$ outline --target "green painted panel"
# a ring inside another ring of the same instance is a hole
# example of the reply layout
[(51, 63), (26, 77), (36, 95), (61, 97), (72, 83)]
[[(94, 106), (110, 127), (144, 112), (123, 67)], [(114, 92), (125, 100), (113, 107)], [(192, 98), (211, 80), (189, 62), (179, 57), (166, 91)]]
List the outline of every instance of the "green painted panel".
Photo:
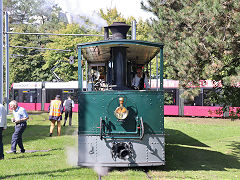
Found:
[[(99, 134), (100, 120), (101, 116), (105, 120), (108, 128), (107, 129), (108, 132), (136, 132), (136, 117), (142, 117), (144, 122), (145, 134), (164, 134), (164, 126), (163, 103), (163, 91), (100, 91), (94, 92), (79, 92), (79, 134)], [(115, 117), (114, 113), (115, 109), (119, 106), (119, 97), (123, 97), (125, 101), (124, 102), (124, 107), (126, 107), (129, 112), (128, 116), (124, 121), (120, 121)]]

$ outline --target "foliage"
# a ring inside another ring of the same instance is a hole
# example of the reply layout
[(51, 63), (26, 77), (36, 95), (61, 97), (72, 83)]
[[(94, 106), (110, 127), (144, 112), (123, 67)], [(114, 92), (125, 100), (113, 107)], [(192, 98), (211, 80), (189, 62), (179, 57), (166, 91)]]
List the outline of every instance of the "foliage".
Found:
[[(116, 8), (108, 8), (106, 13), (102, 10), (104, 9), (100, 9), (99, 14), (104, 20), (106, 20), (108, 25), (110, 25), (114, 22), (124, 22), (129, 25), (131, 26), (132, 25), (132, 21), (136, 19), (133, 17), (124, 18), (122, 14), (118, 12)], [(154, 41), (154, 39), (152, 35), (152, 31), (151, 28), (147, 22), (148, 21), (143, 21), (140, 17), (137, 21), (136, 26), (136, 40), (149, 41)], [(151, 62), (151, 76), (154, 78), (156, 78), (156, 58), (154, 58)], [(146, 70), (148, 74), (150, 69), (150, 65), (146, 65), (145, 70)], [(132, 28), (131, 27), (129, 31), (128, 32), (129, 37), (132, 33)]]
[[(69, 56), (74, 56), (75, 60), (77, 59), (76, 44), (84, 42), (100, 40), (99, 38), (82, 36), (83, 37), (69, 36), (46, 36), (24, 35), (10, 35), (10, 46), (38, 47), (54, 49), (71, 50), (71, 52), (50, 50), (42, 51), (36, 49), (16, 48), (11, 48), (11, 53), (19, 56), (13, 56), (10, 61), (10, 82), (29, 81), (51, 81), (55, 78), (52, 75), (50, 70), (57, 64), (59, 60), (69, 61)], [(66, 25), (59, 16), (61, 9), (50, 0), (22, 0), (18, 1), (14, 0), (5, 0), (4, 3), (5, 10), (9, 11), (10, 17), (10, 26), (17, 32), (51, 32), (59, 34), (84, 34), (88, 33), (97, 34), (100, 33), (90, 29), (97, 29), (97, 26), (88, 18), (83, 16), (79, 17), (83, 22), (83, 26), (80, 27), (76, 24)], [(59, 65), (61, 66), (54, 71), (65, 81), (77, 79), (77, 61), (72, 65), (64, 62)], [(130, 17), (126, 19), (118, 12), (116, 8), (108, 9), (106, 15), (101, 8), (99, 15), (107, 21), (108, 25), (112, 24), (115, 21), (125, 21), (129, 26), (134, 18)], [(149, 40), (151, 34), (147, 23), (140, 19), (138, 20), (137, 27), (137, 40)], [(127, 34), (131, 35), (131, 29)]]
[[(68, 63), (63, 62), (60, 67), (55, 70), (55, 71), (59, 76), (61, 78), (65, 81), (77, 80), (78, 78), (78, 71), (77, 50), (77, 44), (91, 41), (95, 41), (99, 40), (99, 37), (89, 36), (82, 36), (78, 37), (74, 36), (53, 36), (55, 37), (50, 37), (51, 43), (48, 43), (46, 47), (49, 48), (54, 49), (71, 50), (71, 52), (47, 50), (44, 54), (45, 63), (43, 67), (43, 69), (50, 72), (50, 68), (51, 69), (57, 64), (59, 60), (69, 61), (69, 56), (74, 56), (75, 61), (73, 65), (71, 65)], [(97, 34), (97, 32), (95, 32), (88, 30), (83, 27), (80, 28), (79, 25), (75, 24), (70, 24), (66, 25), (62, 24), (62, 28), (54, 33), (61, 34)], [(49, 82), (55, 78), (52, 75), (48, 77)]]
[[(131, 16), (132, 17), (124, 18), (122, 14), (118, 12), (116, 8), (108, 8), (106, 13), (104, 13), (103, 9), (100, 9), (99, 13), (100, 17), (107, 21), (107, 24), (110, 25), (114, 22), (124, 22), (129, 25), (131, 26), (132, 21), (136, 19), (135, 18)], [(139, 19), (137, 23), (136, 24), (136, 38), (137, 40), (150, 41), (151, 35), (150, 28), (147, 22), (142, 20), (143, 19)], [(132, 31), (131, 27), (128, 33), (130, 36)]]
[(164, 93), (164, 104), (167, 105), (171, 105), (175, 102), (173, 102), (174, 99), (171, 93), (165, 92)]
[[(49, 79), (50, 72), (43, 69), (42, 68), (45, 63), (44, 58), (43, 60), (42, 50), (27, 47), (34, 47), (41, 48), (46, 46), (51, 40), (46, 36), (16, 34), (10, 36), (10, 83), (14, 82), (27, 81), (44, 81)], [(54, 4), (49, 0), (8, 0), (4, 2), (4, 10), (8, 11), (10, 20), (9, 21), (10, 25), (10, 29), (16, 32), (23, 33), (29, 33), (50, 32), (54, 29), (57, 30), (61, 21), (58, 16), (61, 10), (58, 6)]]
[(114, 22), (126, 22), (126, 20), (122, 15), (122, 14), (117, 11), (116, 6), (115, 8), (111, 8), (113, 9), (109, 8), (107, 9), (107, 13), (104, 13), (103, 9), (100, 9), (99, 13), (102, 18), (107, 21), (107, 24), (110, 25)]
[[(42, 69), (43, 64), (45, 63), (43, 59), (42, 52), (37, 49), (33, 49), (17, 47), (13, 47), (15, 48), (10, 48), (10, 54), (12, 54), (11, 58), (10, 59), (10, 83), (14, 82), (35, 81), (41, 81), (46, 80), (49, 73), (48, 73)], [(47, 42), (48, 42), (44, 37), (32, 36), (20, 34), (16, 34), (16, 35), (10, 37), (10, 45), (13, 46), (34, 47), (40, 47)], [(37, 29), (35, 27), (27, 25), (17, 25), (19, 26), (15, 28), (17, 32), (37, 32)]]
[(34, 8), (35, 2), (34, 0), (4, 0), (4, 10), (9, 12), (11, 14), (10, 19), (10, 23), (20, 23), (29, 22), (32, 16), (33, 16), (33, 12), (32, 9)]
[[(152, 0), (148, 0), (146, 5), (142, 1), (142, 7), (146, 10), (153, 13), (156, 17), (151, 19), (150, 24), (154, 31), (154, 38), (159, 41), (163, 41), (165, 45), (166, 73), (168, 78), (180, 80), (181, 86), (185, 89), (190, 82), (194, 85), (198, 85), (200, 79), (209, 79), (222, 82), (222, 92), (223, 94), (216, 99), (220, 105), (233, 105), (240, 106), (239, 92), (240, 88), (235, 88), (234, 85), (240, 82), (240, 20), (239, 16), (240, 8), (240, 2), (236, 0), (204, 0), (182, 1), (170, 0), (166, 1)], [(195, 94), (189, 91), (190, 96)]]
[[(53, 78), (50, 69), (54, 67), (58, 60), (62, 60), (69, 61), (69, 57), (74, 56), (77, 60), (76, 44), (83, 42), (92, 41), (98, 39), (93, 37), (59, 36), (44, 36), (16, 34), (10, 36), (10, 53), (14, 55), (10, 58), (10, 82), (31, 81), (51, 81)], [(64, 34), (76, 34), (97, 33), (80, 26), (77, 25), (67, 25), (62, 21), (65, 21), (58, 16), (61, 10), (57, 5), (48, 0), (21, 0), (19, 1), (13, 0), (4, 1), (5, 10), (8, 10), (10, 15), (10, 28), (14, 29), (14, 31), (22, 33), (25, 32), (37, 33), (42, 32), (50, 32)], [(59, 64), (65, 67), (56, 68), (56, 73), (60, 73), (60, 77), (63, 76), (65, 80), (77, 80), (77, 62), (76, 60), (73, 66), (65, 63)], [(68, 50), (71, 50), (71, 52), (49, 50), (47, 51), (31, 48), (25, 48), (28, 47), (32, 47)], [(85, 24), (88, 25), (92, 23), (85, 20)], [(18, 47), (11, 47), (12, 46), (20, 46)]]
[(58, 12), (59, 13), (61, 9), (55, 4), (50, 0), (4, 0), (4, 11), (8, 11), (10, 15), (10, 23), (13, 24), (31, 23), (36, 24), (43, 24), (48, 21), (48, 22), (57, 20), (56, 15), (58, 16)]

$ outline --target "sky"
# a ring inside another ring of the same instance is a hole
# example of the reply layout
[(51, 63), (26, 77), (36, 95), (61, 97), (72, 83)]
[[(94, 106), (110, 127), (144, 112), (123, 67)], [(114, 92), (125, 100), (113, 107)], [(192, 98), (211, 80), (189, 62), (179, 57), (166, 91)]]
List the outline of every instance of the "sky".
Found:
[(141, 9), (141, 0), (54, 0), (62, 9), (63, 11), (71, 13), (76, 15), (78, 14), (83, 15), (89, 17), (91, 17), (102, 8), (105, 13), (107, 8), (112, 8), (116, 7), (119, 12), (126, 18), (132, 16), (136, 18), (136, 20), (138, 20), (140, 16), (144, 21), (148, 18), (153, 17), (152, 13), (147, 12)]

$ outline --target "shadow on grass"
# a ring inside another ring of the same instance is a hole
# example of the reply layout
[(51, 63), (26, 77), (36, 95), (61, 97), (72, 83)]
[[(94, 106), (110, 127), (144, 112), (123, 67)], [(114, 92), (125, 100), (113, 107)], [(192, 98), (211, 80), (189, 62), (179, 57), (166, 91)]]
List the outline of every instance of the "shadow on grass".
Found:
[(166, 139), (166, 143), (168, 144), (172, 144), (187, 145), (192, 146), (205, 147), (209, 147), (209, 146), (203, 143), (198, 140), (193, 138), (178, 130), (170, 129), (165, 129)]
[(240, 162), (239, 162), (237, 157), (233, 155), (228, 155), (215, 151), (201, 149), (188, 147), (184, 147), (176, 145), (167, 144), (166, 147), (166, 165), (167, 166), (159, 168), (167, 171), (170, 170), (208, 170), (225, 171), (227, 167), (228, 168), (233, 169), (240, 169)]
[[(166, 166), (160, 168), (166, 170), (212, 170), (225, 171), (226, 168), (240, 169), (240, 163), (237, 156), (240, 152), (240, 143), (234, 142), (230, 145), (233, 152), (231, 155), (220, 153), (222, 152), (213, 151), (205, 149), (202, 149), (202, 147), (210, 147), (205, 144), (185, 134), (178, 130), (168, 129), (165, 130), (166, 134), (166, 145), (165, 149), (166, 153)], [(194, 146), (196, 147), (184, 147), (181, 145)]]
[(181, 146), (168, 144), (167, 146), (166, 144), (166, 165), (164, 166), (152, 167), (148, 167), (126, 168), (114, 168), (110, 170), (125, 170), (134, 169), (140, 171), (148, 171), (150, 170), (157, 171), (155, 170), (166, 171), (178, 170), (183, 171), (187, 170), (196, 171), (202, 170), (209, 171), (211, 170), (216, 171), (226, 171), (226, 168), (233, 169), (240, 169), (240, 161), (239, 163), (237, 156), (227, 155), (219, 152), (188, 147), (183, 147)]
[(231, 145), (229, 145), (231, 150), (232, 150), (232, 154), (236, 156), (236, 158), (237, 156), (239, 161), (240, 159), (240, 142), (232, 141)]
[[(24, 154), (17, 152), (17, 154), (12, 154), (16, 157), (10, 158), (8, 159), (14, 159), (25, 158), (38, 157), (49, 156), (53, 154), (54, 153), (49, 153), (49, 152), (61, 150), (64, 150), (64, 148), (53, 148), (55, 149), (50, 149), (45, 151), (37, 150), (35, 150), (31, 152), (31, 149), (28, 153), (28, 149)], [(35, 154), (33, 153), (37, 153), (39, 152), (48, 152), (45, 154)], [(29, 155), (30, 154), (32, 155)]]
[[(146, 172), (150, 170), (170, 171), (175, 170), (186, 171), (184, 170), (197, 171), (202, 170), (211, 171), (209, 170), (218, 171), (226, 171), (226, 169), (240, 169), (240, 163), (239, 159), (240, 149), (240, 142), (232, 142), (230, 149), (232, 149), (232, 154), (228, 155), (229, 154), (224, 154), (220, 152), (208, 150), (202, 148), (210, 147), (205, 144), (185, 134), (178, 130), (169, 129), (165, 129), (166, 134), (166, 143), (165, 147), (166, 159), (166, 166), (148, 167), (122, 168), (112, 168), (111, 171), (116, 170), (124, 171), (125, 170), (134, 169), (138, 171), (142, 171)], [(184, 147), (186, 146), (193, 146), (191, 147)]]
[(7, 158), (10, 159), (21, 159), (25, 158), (38, 157), (48, 156), (53, 155), (49, 153), (47, 154), (38, 154), (28, 155), (24, 155), (18, 156), (11, 158)]
[[(210, 147), (205, 144), (185, 134), (178, 130), (169, 129), (165, 129), (166, 134), (166, 144), (165, 148), (166, 158), (166, 165), (164, 166), (151, 168), (151, 169), (168, 171), (175, 170), (191, 170), (195, 171), (200, 170), (209, 170), (224, 171), (228, 168), (233, 169), (240, 169), (239, 155), (240, 151), (240, 142), (234, 142), (230, 145), (233, 153), (230, 155), (215, 151), (208, 150), (201, 148)], [(190, 146), (194, 147), (184, 147), (183, 145)]]
[[(23, 143), (28, 142), (26, 141), (31, 141), (40, 139), (44, 139), (49, 138), (49, 132), (50, 126), (46, 125), (27, 125), (27, 127), (23, 134)], [(3, 143), (4, 145), (11, 144), (11, 141), (12, 135), (14, 132), (14, 127), (12, 126), (10, 127), (8, 127), (3, 133)], [(66, 126), (61, 128), (61, 136), (66, 135), (73, 135), (76, 128), (75, 126), (71, 126), (71, 127)], [(56, 125), (53, 132), (53, 136), (57, 136), (57, 125)]]
[(72, 167), (74, 168), (69, 168), (61, 169), (53, 171), (54, 170), (48, 171), (37, 172), (27, 173), (21, 173), (10, 175), (8, 175), (4, 176), (0, 175), (0, 179), (11, 178), (17, 178), (21, 176), (25, 176), (25, 177), (33, 175), (48, 175), (49, 177), (53, 177), (55, 176), (54, 173), (62, 173), (70, 171), (73, 171), (80, 168), (78, 167)]

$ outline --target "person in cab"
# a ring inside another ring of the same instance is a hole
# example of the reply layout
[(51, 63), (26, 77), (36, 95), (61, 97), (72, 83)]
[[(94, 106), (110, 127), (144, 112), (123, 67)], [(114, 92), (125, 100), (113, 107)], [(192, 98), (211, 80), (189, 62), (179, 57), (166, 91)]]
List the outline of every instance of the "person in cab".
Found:
[(144, 83), (146, 88), (148, 90), (150, 90), (150, 84), (149, 86), (147, 75), (146, 77), (145, 73), (143, 73), (141, 68), (137, 68), (137, 72), (134, 77), (132, 81), (132, 88), (136, 90), (143, 90), (144, 88)]

